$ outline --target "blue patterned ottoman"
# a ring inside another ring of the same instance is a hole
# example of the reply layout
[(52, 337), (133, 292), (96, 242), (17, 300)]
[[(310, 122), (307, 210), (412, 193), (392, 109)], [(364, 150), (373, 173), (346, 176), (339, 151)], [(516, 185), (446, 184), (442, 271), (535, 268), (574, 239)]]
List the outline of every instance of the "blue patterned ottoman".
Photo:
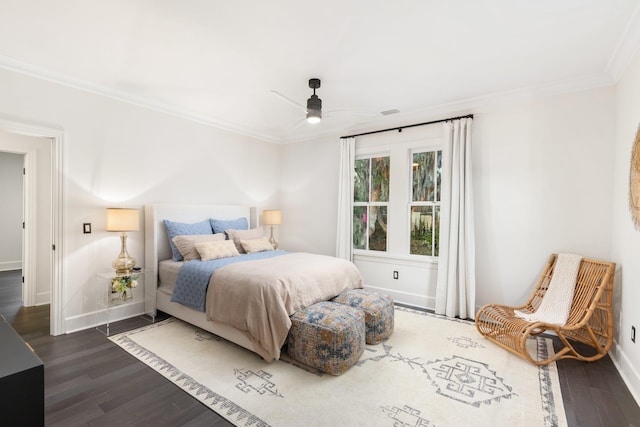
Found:
[(359, 310), (343, 305), (326, 301), (317, 303), (295, 313), (291, 317), (292, 324), (288, 337), (287, 354), (293, 359), (306, 365), (333, 375), (340, 375), (357, 362), (364, 351), (365, 345), (365, 329), (364, 314)]
[(365, 314), (366, 334), (366, 344), (377, 344), (381, 342), (392, 334), (394, 327), (394, 308), (393, 301), (391, 297), (373, 292), (369, 292), (362, 289), (354, 289), (339, 295), (330, 301), (342, 304), (362, 310)]

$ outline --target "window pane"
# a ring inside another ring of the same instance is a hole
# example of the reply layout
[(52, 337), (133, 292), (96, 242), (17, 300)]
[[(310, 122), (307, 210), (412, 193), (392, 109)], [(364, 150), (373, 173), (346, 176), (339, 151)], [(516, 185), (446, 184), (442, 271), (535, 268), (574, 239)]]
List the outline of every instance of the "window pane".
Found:
[(429, 152), (413, 153), (413, 190), (412, 201), (434, 201), (435, 197), (435, 152)]
[(354, 249), (366, 249), (367, 229), (367, 206), (355, 206), (353, 209), (353, 243)]
[(434, 256), (439, 256), (439, 241), (440, 219), (440, 206), (436, 206), (434, 207), (435, 213), (434, 234)]
[(433, 248), (439, 246), (435, 242), (437, 236), (434, 236), (434, 225), (438, 231), (439, 227), (439, 210), (436, 206), (436, 214), (437, 218), (434, 219), (434, 206), (413, 206), (411, 209), (411, 233), (410, 252), (411, 254), (431, 256), (438, 253)]
[(371, 188), (372, 188), (371, 197), (371, 202), (387, 202), (389, 199), (389, 159), (388, 155), (387, 157), (380, 157), (371, 159), (372, 161), (372, 178), (371, 176), (372, 181)]
[(386, 251), (387, 241), (387, 206), (370, 206), (369, 229), (369, 250), (382, 251)]
[(354, 188), (354, 202), (369, 202), (369, 159), (360, 159), (355, 161)]
[(437, 150), (436, 172), (436, 201), (441, 201), (441, 184), (442, 162), (442, 152), (440, 149), (438, 152)]

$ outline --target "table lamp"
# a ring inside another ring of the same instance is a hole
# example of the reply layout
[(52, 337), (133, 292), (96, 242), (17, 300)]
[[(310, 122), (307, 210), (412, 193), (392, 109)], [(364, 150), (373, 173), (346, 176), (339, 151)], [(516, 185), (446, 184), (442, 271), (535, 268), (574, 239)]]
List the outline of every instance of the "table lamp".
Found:
[(126, 232), (135, 231), (139, 230), (139, 209), (113, 208), (108, 208), (107, 213), (106, 230), (112, 232), (121, 232), (121, 250), (119, 255), (112, 263), (112, 267), (116, 270), (116, 274), (121, 275), (130, 274), (136, 263), (135, 259), (130, 256), (127, 251), (126, 244), (127, 237)]
[(269, 241), (274, 248), (274, 249), (278, 249), (278, 244), (274, 237), (274, 225), (281, 225), (281, 210), (263, 210), (263, 219), (262, 221), (263, 225), (270, 225), (270, 237)]

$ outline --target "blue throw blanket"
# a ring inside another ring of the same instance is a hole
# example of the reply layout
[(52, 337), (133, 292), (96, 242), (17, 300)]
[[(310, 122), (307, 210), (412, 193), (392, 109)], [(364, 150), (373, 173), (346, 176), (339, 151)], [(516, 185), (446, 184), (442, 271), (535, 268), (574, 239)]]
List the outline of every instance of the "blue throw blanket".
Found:
[(171, 301), (185, 305), (199, 311), (204, 312), (206, 295), (207, 290), (211, 276), (217, 269), (234, 263), (246, 261), (270, 258), (277, 256), (285, 255), (287, 251), (281, 250), (274, 250), (255, 253), (207, 261), (194, 260), (186, 262), (181, 268), (178, 274), (175, 288), (172, 296)]

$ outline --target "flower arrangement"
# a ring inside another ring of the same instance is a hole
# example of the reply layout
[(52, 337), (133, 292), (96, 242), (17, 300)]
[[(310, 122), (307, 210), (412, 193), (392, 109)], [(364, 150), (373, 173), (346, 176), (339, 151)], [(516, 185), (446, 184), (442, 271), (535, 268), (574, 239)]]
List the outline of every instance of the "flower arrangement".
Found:
[(137, 286), (137, 275), (126, 275), (124, 276), (117, 276), (112, 279), (112, 288), (114, 292), (120, 293), (120, 298), (125, 300), (131, 297), (126, 294), (128, 290)]

